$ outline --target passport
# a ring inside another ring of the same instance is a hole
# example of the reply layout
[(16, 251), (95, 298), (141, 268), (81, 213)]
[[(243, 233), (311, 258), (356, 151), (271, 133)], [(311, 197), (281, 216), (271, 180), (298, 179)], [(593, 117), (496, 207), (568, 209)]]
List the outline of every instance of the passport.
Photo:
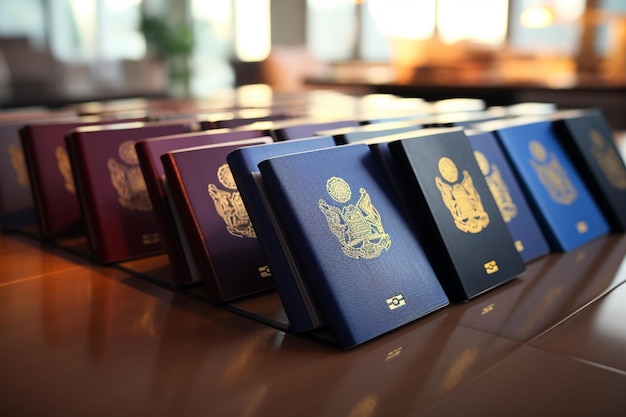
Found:
[(609, 232), (609, 226), (599, 208), (582, 179), (578, 171), (560, 144), (551, 120), (536, 120), (532, 119), (479, 126), (479, 130), (486, 128), (494, 132), (507, 156), (551, 247), (552, 252), (565, 252), (573, 249)]
[(145, 117), (126, 119), (92, 117), (81, 117), (79, 121), (65, 122), (38, 122), (26, 124), (20, 131), (20, 136), (29, 177), (37, 221), (42, 238), (53, 238), (63, 235), (81, 233), (85, 232), (82, 216), (68, 154), (65, 144), (65, 136), (76, 128), (84, 126), (109, 124), (136, 121), (146, 121)]
[(612, 131), (599, 108), (556, 113), (553, 117), (555, 130), (560, 143), (568, 154), (613, 231), (618, 232), (626, 232), (626, 168), (615, 142)]
[(163, 251), (158, 228), (141, 170), (135, 149), (135, 142), (139, 139), (186, 132), (191, 128), (185, 123), (137, 123), (91, 126), (77, 128), (66, 137), (66, 146), (68, 151), (82, 216), (85, 221), (89, 243), (100, 263), (111, 263), (158, 253)]
[(20, 129), (27, 123), (61, 120), (69, 120), (78, 118), (71, 112), (62, 110), (56, 111), (50, 111), (33, 109), (7, 112), (0, 112), (0, 231), (7, 232), (36, 228), (37, 224), (32, 192), (24, 153), (20, 137)]
[(505, 155), (493, 133), (489, 132), (466, 131), (480, 169), (497, 204), (501, 214), (509, 229), (514, 241), (515, 245), (525, 264), (549, 253), (550, 248), (546, 239), (507, 160)]
[(388, 145), (397, 167), (404, 179), (400, 185), (417, 228), (430, 243), (426, 249), (429, 257), (449, 298), (454, 301), (466, 301), (509, 281), (525, 270), (525, 266), (515, 246), (511, 235), (479, 167), (468, 139), (462, 129), (430, 134), (426, 131), (420, 136), (390, 142)]
[(227, 158), (232, 173), (258, 237), (261, 246), (269, 263), (275, 284), (285, 311), (290, 323), (290, 330), (296, 334), (322, 326), (322, 320), (315, 302), (310, 296), (310, 291), (303, 280), (297, 265), (291, 262), (289, 255), (291, 249), (276, 231), (274, 226), (276, 222), (273, 213), (267, 205), (262, 182), (257, 165), (262, 161), (270, 158), (289, 154), (334, 146), (336, 142), (330, 137), (319, 137), (313, 138), (284, 141), (264, 145), (250, 146), (233, 151)]
[(176, 285), (182, 286), (202, 281), (201, 274), (194, 267), (195, 263), (186, 258), (190, 250), (185, 248), (188, 244), (186, 239), (178, 233), (180, 229), (176, 226), (163, 184), (165, 177), (161, 156), (168, 152), (187, 148), (262, 137), (264, 132), (251, 130), (233, 131), (226, 129), (213, 129), (208, 131), (194, 132), (139, 140), (135, 146), (139, 162), (141, 168), (157, 222), (163, 246), (168, 257)]
[(447, 305), (449, 301), (400, 207), (381, 162), (364, 143), (327, 148), (267, 159), (258, 165), (269, 200), (276, 214), (281, 233), (292, 250), (293, 262), (298, 264), (325, 321), (340, 348), (349, 348), (375, 338), (424, 316)]
[(202, 276), (210, 299), (217, 302), (224, 302), (274, 288), (272, 274), (258, 241), (255, 230), (249, 218), (226, 159), (229, 153), (244, 146), (271, 142), (271, 138), (266, 137), (178, 150), (166, 153), (161, 158), (166, 179), (166, 190), (175, 218), (179, 218), (180, 233), (188, 239), (191, 259)]

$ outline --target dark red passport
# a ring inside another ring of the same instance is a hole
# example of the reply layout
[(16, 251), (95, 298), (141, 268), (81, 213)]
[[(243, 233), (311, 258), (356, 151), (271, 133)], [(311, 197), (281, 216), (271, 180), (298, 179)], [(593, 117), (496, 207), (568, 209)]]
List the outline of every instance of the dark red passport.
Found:
[(82, 126), (99, 125), (135, 121), (142, 121), (146, 118), (134, 119), (130, 120), (106, 119), (95, 117), (82, 117), (79, 121), (73, 122), (39, 123), (26, 124), (20, 132), (25, 159), (27, 165), (37, 220), (42, 238), (53, 238), (66, 234), (84, 233), (81, 213), (73, 177), (65, 143), (65, 136), (72, 130)]
[(178, 218), (182, 235), (186, 235), (190, 245), (191, 257), (206, 284), (209, 297), (216, 302), (223, 302), (273, 288), (274, 284), (268, 264), (263, 254), (226, 159), (228, 154), (246, 145), (258, 145), (272, 142), (271, 138), (260, 138), (188, 149), (167, 153), (161, 157), (166, 177), (166, 190), (172, 206), (174, 217)]
[(146, 187), (135, 149), (135, 141), (146, 138), (188, 132), (191, 127), (185, 123), (136, 123), (84, 127), (76, 129), (67, 136), (66, 143), (72, 167), (81, 209), (87, 228), (89, 241), (99, 261), (103, 263), (116, 262), (162, 252), (161, 238)]
[(33, 199), (25, 158), (20, 138), (20, 129), (27, 123), (48, 121), (78, 119), (69, 111), (54, 111), (32, 110), (25, 111), (0, 112), (0, 231), (7, 232), (35, 228), (37, 224)]
[(215, 129), (209, 131), (195, 132), (147, 139), (138, 141), (135, 146), (140, 165), (151, 201), (161, 236), (161, 241), (170, 261), (175, 283), (182, 286), (202, 281), (201, 276), (186, 257), (187, 250), (185, 250), (186, 241), (180, 235), (176, 226), (163, 184), (165, 174), (160, 157), (168, 152), (187, 148), (261, 137), (263, 132), (254, 130), (232, 131), (221, 129)]

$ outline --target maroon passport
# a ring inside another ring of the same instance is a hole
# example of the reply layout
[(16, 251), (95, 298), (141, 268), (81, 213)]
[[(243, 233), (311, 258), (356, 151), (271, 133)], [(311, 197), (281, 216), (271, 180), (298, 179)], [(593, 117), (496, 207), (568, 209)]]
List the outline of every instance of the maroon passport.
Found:
[(4, 232), (23, 230), (37, 226), (37, 222), (30, 183), (24, 154), (20, 138), (20, 129), (28, 123), (58, 120), (78, 119), (71, 111), (53, 111), (35, 110), (27, 111), (0, 113), (0, 230)]
[(41, 235), (45, 238), (53, 238), (65, 234), (84, 232), (81, 213), (67, 151), (65, 145), (65, 136), (74, 129), (83, 126), (98, 125), (145, 120), (144, 118), (128, 120), (106, 119), (95, 117), (82, 117), (79, 121), (71, 122), (41, 123), (26, 124), (20, 132), (24, 154), (29, 175), (34, 204)]
[(185, 248), (188, 242), (179, 235), (165, 191), (163, 184), (165, 177), (161, 156), (169, 152), (187, 148), (262, 137), (264, 133), (255, 130), (231, 131), (224, 129), (216, 129), (211, 131), (195, 132), (148, 139), (138, 141), (135, 146), (140, 165), (152, 204), (164, 249), (168, 256), (176, 284), (182, 286), (202, 281), (200, 273), (194, 268), (192, 262), (185, 257), (188, 252)]
[(89, 241), (100, 262), (105, 263), (116, 262), (162, 252), (163, 248), (155, 218), (135, 149), (136, 140), (153, 137), (188, 132), (191, 127), (186, 123), (136, 123), (84, 127), (76, 129), (66, 137), (66, 141), (82, 213), (87, 227)]
[(273, 288), (274, 284), (267, 262), (263, 254), (250, 220), (229, 168), (226, 158), (229, 153), (244, 146), (270, 143), (272, 138), (259, 138), (248, 140), (188, 149), (167, 153), (161, 157), (166, 177), (165, 187), (171, 202), (174, 216), (179, 218), (182, 234), (186, 234), (194, 261), (205, 282), (209, 297), (217, 302), (223, 302)]

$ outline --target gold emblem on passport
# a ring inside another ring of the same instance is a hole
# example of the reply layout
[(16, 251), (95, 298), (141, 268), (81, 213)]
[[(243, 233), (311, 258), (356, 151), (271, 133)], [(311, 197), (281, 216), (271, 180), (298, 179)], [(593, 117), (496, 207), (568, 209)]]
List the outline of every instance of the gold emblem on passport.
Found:
[(217, 177), (219, 181), (227, 190), (220, 189), (215, 184), (208, 184), (208, 192), (214, 203), (218, 215), (223, 219), (230, 234), (236, 237), (256, 238), (256, 234), (237, 188), (228, 164), (222, 164), (217, 171)]
[[(330, 230), (337, 238), (341, 244), (343, 253), (352, 258), (372, 259), (380, 256), (382, 252), (391, 246), (391, 238), (384, 230), (380, 214), (373, 205), (369, 195), (364, 188), (359, 188), (360, 196), (356, 204), (349, 204), (338, 207), (331, 205), (321, 198), (318, 202), (318, 206), (326, 218)], [(326, 184), (326, 191), (336, 202), (344, 204), (349, 202), (352, 196), (350, 187), (345, 180), (338, 177), (331, 177)]]
[(523, 243), (519, 240), (516, 240), (514, 243), (514, 245), (516, 249), (518, 252), (522, 252), (524, 249)]
[(529, 148), (532, 158), (530, 162), (541, 183), (555, 202), (566, 205), (571, 204), (577, 197), (577, 192), (555, 155), (549, 155), (547, 151), (542, 144), (533, 139), (529, 144)]
[(509, 190), (501, 175), (498, 165), (490, 164), (485, 155), (478, 151), (474, 151), (475, 158), (477, 161), (480, 169), (486, 180), (488, 186), (496, 202), (503, 219), (508, 223), (517, 215), (517, 208), (510, 195)]
[(8, 148), (11, 164), (16, 174), (17, 181), (20, 185), (27, 186), (29, 185), (29, 181), (26, 163), (25, 162), (25, 158), (22, 149), (15, 144), (11, 143)]
[(58, 146), (55, 150), (55, 156), (57, 160), (57, 165), (60, 172), (64, 180), (64, 186), (67, 191), (75, 195), (76, 190), (70, 163), (69, 157), (66, 149), (62, 146)]
[(495, 260), (491, 260), (493, 261), (486, 262), (484, 265), (484, 268), (487, 274), (491, 274), (495, 273), (499, 271), (499, 268)]
[(621, 157), (613, 147), (611, 147), (603, 137), (601, 133), (596, 130), (591, 130), (589, 134), (591, 146), (591, 152), (609, 183), (614, 187), (620, 189), (626, 189), (626, 168), (624, 167), (624, 163)]
[(152, 245), (160, 242), (160, 235), (157, 233), (148, 233), (142, 235), (142, 241), (144, 245)]
[(271, 276), (272, 275), (270, 269), (271, 268), (267, 265), (265, 265), (257, 268), (260, 276), (263, 278), (266, 278)]
[(398, 294), (398, 295), (391, 297), (386, 300), (388, 306), (390, 310), (394, 310), (395, 309), (403, 306), (407, 304), (406, 303), (403, 295), (402, 294)]
[(456, 226), (460, 231), (471, 233), (480, 233), (489, 223), (489, 218), (488, 213), (484, 210), (480, 196), (474, 186), (472, 178), (466, 170), (463, 171), (463, 177), (460, 182), (458, 170), (454, 162), (447, 157), (443, 157), (439, 160), (438, 167), (443, 179), (437, 176), (435, 180), (437, 187), (441, 193), (442, 199), (453, 218)]
[(124, 141), (118, 148), (118, 152), (121, 162), (112, 157), (108, 159), (107, 164), (112, 184), (116, 190), (118, 195), (118, 202), (124, 207), (131, 210), (144, 211), (152, 211), (152, 206), (138, 159), (133, 141)]
[(588, 226), (586, 222), (585, 221), (581, 221), (576, 224), (576, 228), (579, 233), (586, 233), (588, 230)]

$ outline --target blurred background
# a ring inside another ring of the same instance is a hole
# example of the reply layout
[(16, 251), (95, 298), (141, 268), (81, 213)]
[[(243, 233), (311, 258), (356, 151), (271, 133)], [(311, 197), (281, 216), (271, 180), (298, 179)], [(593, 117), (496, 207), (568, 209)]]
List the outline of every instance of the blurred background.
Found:
[(267, 84), (277, 91), (295, 91), (326, 83), (361, 85), (383, 84), (406, 85), (543, 85), (556, 89), (590, 86), (626, 85), (626, 0), (223, 0), (0, 0), (0, 107), (57, 103), (89, 99), (142, 96), (205, 96), (220, 90), (248, 84)]

